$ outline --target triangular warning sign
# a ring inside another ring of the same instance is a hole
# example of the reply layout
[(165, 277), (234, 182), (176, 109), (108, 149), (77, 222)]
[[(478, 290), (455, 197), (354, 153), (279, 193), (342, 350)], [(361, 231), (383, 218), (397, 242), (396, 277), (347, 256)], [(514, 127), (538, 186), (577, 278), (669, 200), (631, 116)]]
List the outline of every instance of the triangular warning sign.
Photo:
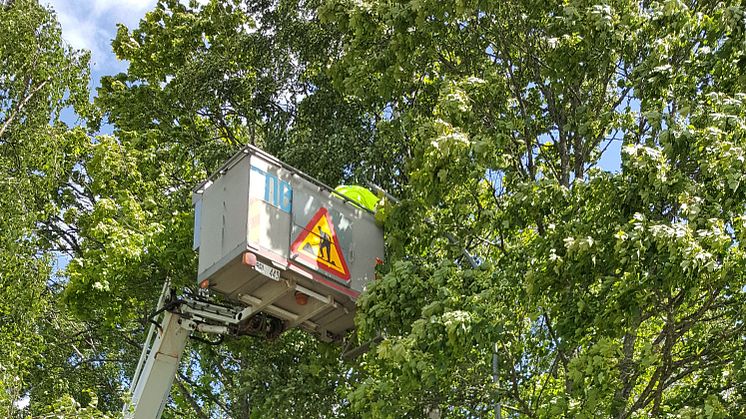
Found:
[(348, 282), (350, 278), (350, 273), (346, 263), (330, 216), (326, 208), (321, 207), (318, 211), (294, 241), (291, 246), (291, 253), (295, 255), (315, 268), (319, 268)]

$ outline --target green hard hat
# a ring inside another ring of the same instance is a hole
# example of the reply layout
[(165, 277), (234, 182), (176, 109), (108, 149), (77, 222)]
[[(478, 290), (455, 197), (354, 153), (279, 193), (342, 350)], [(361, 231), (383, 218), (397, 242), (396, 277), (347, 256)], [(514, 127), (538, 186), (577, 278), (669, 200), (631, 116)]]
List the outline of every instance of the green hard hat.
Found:
[(335, 188), (335, 193), (348, 199), (361, 207), (371, 211), (375, 211), (379, 198), (369, 190), (359, 185), (340, 185)]

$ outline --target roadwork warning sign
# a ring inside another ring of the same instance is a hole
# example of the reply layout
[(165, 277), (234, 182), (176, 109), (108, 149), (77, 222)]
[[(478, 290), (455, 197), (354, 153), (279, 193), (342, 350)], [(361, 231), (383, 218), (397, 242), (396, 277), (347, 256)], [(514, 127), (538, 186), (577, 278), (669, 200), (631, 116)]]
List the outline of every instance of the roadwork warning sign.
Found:
[(350, 280), (350, 273), (346, 263), (330, 216), (327, 209), (322, 206), (291, 245), (291, 253), (315, 268), (319, 268), (346, 281)]

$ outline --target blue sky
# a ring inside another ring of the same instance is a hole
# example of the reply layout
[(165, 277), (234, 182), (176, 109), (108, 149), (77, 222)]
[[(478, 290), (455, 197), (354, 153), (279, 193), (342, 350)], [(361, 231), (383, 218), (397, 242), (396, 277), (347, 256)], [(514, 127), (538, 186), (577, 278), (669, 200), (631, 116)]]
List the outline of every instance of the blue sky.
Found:
[(86, 49), (91, 51), (91, 61), (92, 79), (96, 84), (102, 75), (114, 74), (126, 69), (126, 63), (117, 61), (111, 50), (110, 44), (116, 33), (116, 23), (122, 23), (131, 28), (136, 27), (140, 19), (156, 5), (156, 0), (91, 0), (87, 1), (65, 0), (40, 0), (49, 4), (55, 11), (62, 27), (63, 37), (71, 46), (80, 49)]

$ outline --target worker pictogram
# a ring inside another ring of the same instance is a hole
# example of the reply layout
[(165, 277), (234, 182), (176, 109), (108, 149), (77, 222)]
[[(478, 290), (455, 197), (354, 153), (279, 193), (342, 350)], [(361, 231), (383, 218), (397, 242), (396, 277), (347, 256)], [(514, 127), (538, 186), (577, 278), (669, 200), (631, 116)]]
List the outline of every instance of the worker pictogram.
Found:
[(294, 241), (291, 246), (291, 252), (299, 258), (315, 267), (330, 273), (344, 280), (349, 281), (350, 277), (350, 273), (341, 250), (332, 221), (331, 217), (326, 208), (322, 207), (318, 211)]

